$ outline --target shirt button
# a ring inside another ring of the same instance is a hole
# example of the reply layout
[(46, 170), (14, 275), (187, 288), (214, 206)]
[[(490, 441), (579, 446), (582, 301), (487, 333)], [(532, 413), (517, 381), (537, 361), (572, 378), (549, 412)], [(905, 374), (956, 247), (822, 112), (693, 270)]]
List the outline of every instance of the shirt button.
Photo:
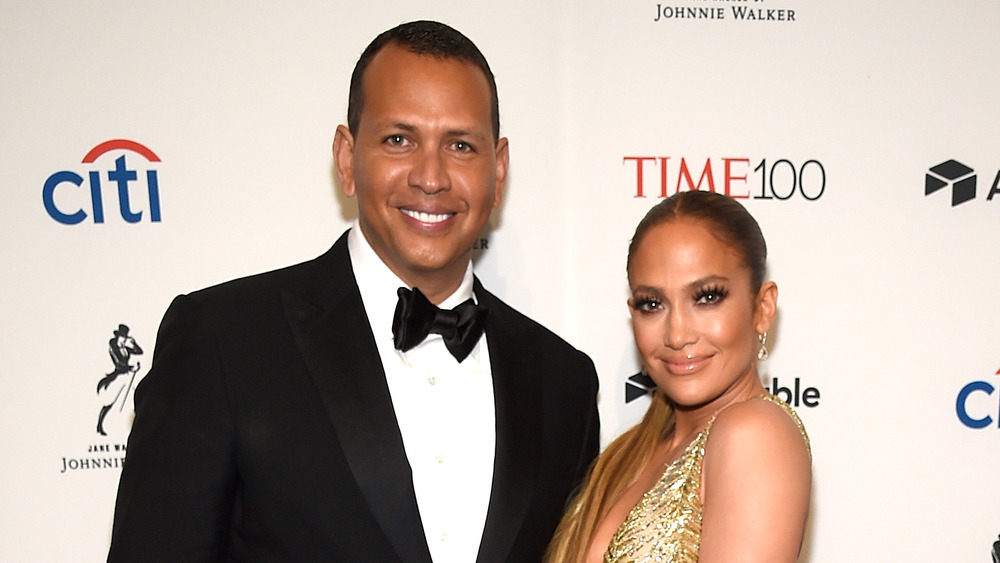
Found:
[(436, 459), (437, 463), (442, 464), (444, 461), (444, 456), (440, 454), (439, 454), (435, 456), (435, 461)]
[(446, 533), (443, 533), (441, 536), (440, 541), (442, 542), (446, 542), (448, 538)]
[(436, 384), (436, 380), (435, 377), (432, 376), (427, 378), (428, 382), (432, 386)]

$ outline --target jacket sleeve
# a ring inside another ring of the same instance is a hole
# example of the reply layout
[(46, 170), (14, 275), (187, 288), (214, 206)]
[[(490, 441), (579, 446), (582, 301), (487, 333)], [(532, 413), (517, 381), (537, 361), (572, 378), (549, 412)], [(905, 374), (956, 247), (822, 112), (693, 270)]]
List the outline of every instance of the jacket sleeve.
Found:
[(587, 410), (585, 437), (581, 451), (581, 455), (577, 469), (574, 487), (574, 491), (580, 486), (586, 477), (594, 460), (598, 456), (600, 445), (600, 422), (597, 404), (599, 388), (599, 379), (592, 361), (587, 356), (586, 361), (586, 379), (590, 384), (590, 389), (587, 396), (592, 399), (589, 403)]
[(152, 369), (137, 387), (135, 397), (135, 418), (129, 440), (116, 503), (109, 562), (199, 561), (219, 561), (225, 558), (235, 501), (236, 479), (233, 452), (233, 427), (225, 384), (224, 370), (214, 345), (216, 330), (189, 297), (182, 296), (175, 299), (164, 316), (158, 334)]

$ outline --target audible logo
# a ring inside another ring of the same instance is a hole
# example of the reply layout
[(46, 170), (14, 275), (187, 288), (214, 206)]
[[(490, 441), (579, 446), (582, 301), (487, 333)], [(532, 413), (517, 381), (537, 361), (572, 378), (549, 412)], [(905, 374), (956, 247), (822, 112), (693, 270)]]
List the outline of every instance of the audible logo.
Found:
[(647, 395), (651, 395), (656, 388), (656, 385), (652, 378), (647, 374), (640, 372), (628, 378), (625, 383), (625, 402), (629, 403)]

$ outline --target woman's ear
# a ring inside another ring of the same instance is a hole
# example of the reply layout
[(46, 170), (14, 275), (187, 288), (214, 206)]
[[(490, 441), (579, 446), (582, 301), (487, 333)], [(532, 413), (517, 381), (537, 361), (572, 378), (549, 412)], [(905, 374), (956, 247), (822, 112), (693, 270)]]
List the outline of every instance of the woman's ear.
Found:
[(760, 334), (768, 331), (773, 323), (776, 312), (776, 305), (778, 294), (778, 290), (777, 286), (774, 282), (768, 281), (763, 284), (757, 294), (755, 303), (754, 322), (755, 331)]

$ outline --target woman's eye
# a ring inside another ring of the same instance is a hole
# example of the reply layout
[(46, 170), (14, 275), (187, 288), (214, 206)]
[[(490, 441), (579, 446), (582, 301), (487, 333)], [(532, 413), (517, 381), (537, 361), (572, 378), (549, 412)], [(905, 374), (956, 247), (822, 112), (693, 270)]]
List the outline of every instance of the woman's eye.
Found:
[(726, 296), (726, 292), (724, 290), (714, 289), (709, 289), (703, 291), (696, 295), (695, 301), (699, 304), (706, 304), (708, 305), (720, 303)]
[(661, 303), (654, 299), (637, 299), (634, 303), (634, 308), (641, 312), (652, 312), (661, 308)]

